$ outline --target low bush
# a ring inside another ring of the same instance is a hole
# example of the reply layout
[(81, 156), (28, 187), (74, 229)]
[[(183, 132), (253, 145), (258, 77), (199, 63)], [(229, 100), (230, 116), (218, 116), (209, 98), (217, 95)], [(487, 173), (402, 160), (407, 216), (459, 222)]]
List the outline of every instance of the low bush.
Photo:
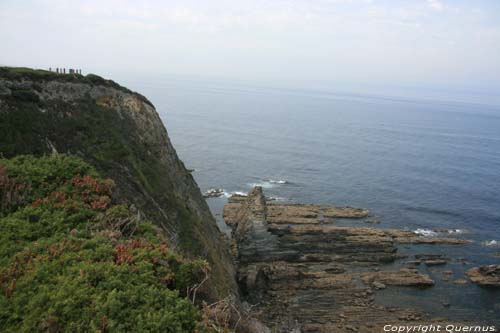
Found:
[(197, 291), (209, 276), (210, 268), (205, 260), (188, 260), (172, 250), (164, 241), (158, 228), (141, 218), (140, 212), (124, 203), (116, 204), (111, 201), (113, 182), (100, 177), (92, 167), (78, 158), (66, 156), (40, 157), (23, 156), (8, 160), (0, 159), (0, 183), (2, 215), (0, 219), (0, 286), (0, 332), (195, 332), (208, 330), (200, 324), (200, 311), (193, 303)]

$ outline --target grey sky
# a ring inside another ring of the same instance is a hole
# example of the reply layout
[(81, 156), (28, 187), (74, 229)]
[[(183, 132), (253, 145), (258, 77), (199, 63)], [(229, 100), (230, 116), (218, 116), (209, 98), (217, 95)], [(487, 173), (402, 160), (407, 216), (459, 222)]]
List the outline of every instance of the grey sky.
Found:
[(61, 66), (82, 68), (86, 71), (127, 74), (156, 72), (203, 76), (214, 76), (254, 80), (283, 80), (367, 82), (418, 84), (429, 82), (440, 84), (457, 83), (484, 85), (499, 85), (500, 78), (500, 1), (420, 0), (408, 1), (346, 0), (273, 0), (259, 1), (218, 0), (202, 1), (68, 0), (0, 0), (0, 64), (38, 67)]

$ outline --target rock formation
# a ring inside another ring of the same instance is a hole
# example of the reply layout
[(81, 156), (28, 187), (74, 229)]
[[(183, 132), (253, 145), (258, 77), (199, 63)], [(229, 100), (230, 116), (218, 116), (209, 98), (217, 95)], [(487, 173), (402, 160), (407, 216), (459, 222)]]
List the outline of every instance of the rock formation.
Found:
[[(370, 214), (367, 210), (349, 207), (277, 204), (267, 201), (260, 187), (256, 187), (246, 196), (233, 196), (224, 209), (224, 219), (233, 229), (233, 240), (238, 269), (238, 281), (243, 294), (250, 303), (257, 304), (262, 313), (260, 319), (278, 332), (381, 332), (384, 324), (415, 324), (432, 322), (432, 318), (415, 310), (383, 306), (375, 301), (375, 294), (381, 290), (394, 286), (403, 287), (431, 287), (436, 283), (429, 276), (414, 268), (386, 269), (386, 264), (408, 256), (398, 253), (398, 244), (439, 244), (458, 245), (468, 243), (462, 239), (421, 236), (407, 230), (338, 226), (334, 223), (338, 218), (355, 220), (365, 218)], [(412, 261), (429, 265), (447, 263), (448, 258), (443, 254), (415, 254)]]
[(487, 266), (475, 267), (465, 272), (472, 282), (476, 283), (481, 286), (492, 287), (500, 288), (500, 265), (491, 265)]

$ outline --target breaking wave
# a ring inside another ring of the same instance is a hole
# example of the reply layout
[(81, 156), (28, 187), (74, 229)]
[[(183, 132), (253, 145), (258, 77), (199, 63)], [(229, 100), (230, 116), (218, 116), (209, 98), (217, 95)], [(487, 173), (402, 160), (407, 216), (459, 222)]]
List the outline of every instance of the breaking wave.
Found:
[(288, 199), (281, 197), (276, 197), (272, 196), (268, 198), (267, 197), (268, 201), (285, 201)]
[(500, 242), (496, 240), (488, 240), (490, 241), (485, 241), (482, 243), (484, 246), (491, 247), (498, 247), (500, 246)]
[(420, 228), (413, 231), (413, 232), (418, 235), (430, 237), (428, 236), (436, 236), (439, 234), (431, 230), (427, 229), (422, 229)]
[(259, 186), (263, 188), (272, 188), (276, 186), (277, 185), (285, 185), (290, 183), (286, 180), (279, 180), (267, 179), (269, 180), (264, 180), (254, 183), (249, 183), (248, 185), (251, 187)]
[(429, 229), (419, 228), (413, 231), (413, 232), (418, 235), (429, 237), (432, 237), (437, 236), (441, 234), (461, 234), (465, 233), (465, 230), (461, 229)]
[(225, 195), (225, 190), (221, 188), (211, 188), (204, 192), (203, 195), (205, 198), (209, 198), (218, 197)]
[(247, 197), (247, 193), (239, 191), (234, 191), (232, 192), (224, 192), (224, 196), (228, 198), (234, 195), (243, 196)]
[(274, 180), (270, 179), (269, 182), (273, 184), (288, 184), (288, 181), (284, 180)]

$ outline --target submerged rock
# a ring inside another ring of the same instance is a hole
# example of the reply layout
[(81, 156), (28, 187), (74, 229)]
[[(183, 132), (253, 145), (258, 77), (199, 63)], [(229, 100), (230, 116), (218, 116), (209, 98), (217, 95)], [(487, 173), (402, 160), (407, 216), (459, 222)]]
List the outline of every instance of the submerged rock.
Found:
[(453, 274), (453, 272), (451, 271), (444, 271), (442, 274), (442, 280), (444, 281), (448, 281), (452, 278)]
[(432, 266), (443, 265), (447, 264), (447, 261), (445, 260), (426, 260), (424, 263), (428, 266)]
[(468, 284), (468, 281), (465, 279), (458, 279), (454, 281), (454, 284), (459, 285), (464, 285)]

